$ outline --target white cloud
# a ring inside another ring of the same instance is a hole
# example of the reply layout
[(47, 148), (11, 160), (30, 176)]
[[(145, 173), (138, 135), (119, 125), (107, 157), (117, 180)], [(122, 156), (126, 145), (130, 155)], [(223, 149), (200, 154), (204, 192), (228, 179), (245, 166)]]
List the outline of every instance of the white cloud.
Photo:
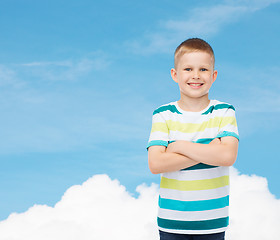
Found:
[(0, 65), (0, 86), (1, 88), (9, 86), (7, 87), (10, 87), (11, 86), (15, 88), (19, 88), (23, 86), (24, 84), (23, 82), (19, 80), (16, 76), (16, 71), (15, 71), (4, 65)]
[(267, 7), (272, 4), (280, 2), (280, 0), (226, 0), (225, 2), (229, 4), (238, 5), (246, 6), (247, 7), (252, 11), (260, 10), (261, 9)]
[[(1, 240), (36, 240), (40, 239), (65, 240), (79, 239), (86, 240), (98, 239), (102, 240), (113, 239), (154, 240), (158, 239), (156, 223), (157, 199), (157, 194), (158, 190), (157, 185), (153, 184), (149, 187), (144, 185), (138, 186), (139, 197), (135, 198), (125, 190), (125, 187), (119, 184), (118, 180), (112, 180), (106, 175), (95, 175), (81, 185), (75, 185), (68, 189), (62, 198), (53, 208), (45, 205), (36, 205), (32, 207), (27, 211), (21, 214), (13, 213), (5, 220), (0, 223), (0, 236)], [(278, 234), (277, 227), (280, 222), (280, 200), (276, 198), (269, 192), (266, 179), (258, 176), (240, 175), (234, 168), (231, 173), (231, 226), (227, 234), (227, 239), (232, 240), (245, 240), (252, 239), (256, 240), (271, 239), (277, 239)]]
[[(280, 67), (276, 66), (264, 66), (260, 67), (257, 63), (256, 66), (251, 67), (245, 66), (232, 66), (224, 65), (221, 67), (223, 72), (222, 77), (215, 83), (224, 90), (219, 93), (225, 97), (232, 96), (233, 100), (238, 106), (238, 110), (249, 113), (275, 113), (280, 112), (280, 97), (279, 93), (280, 89), (280, 86), (278, 78), (278, 72), (280, 71)], [(242, 80), (242, 84), (237, 84), (236, 79)]]
[(75, 60), (53, 61), (34, 62), (19, 64), (18, 69), (19, 72), (27, 72), (29, 76), (33, 76), (39, 80), (57, 81), (74, 80), (78, 80), (84, 75), (89, 73), (93, 71), (99, 71), (105, 69), (110, 63), (103, 54), (95, 57), (87, 57)]
[(149, 240), (156, 239), (157, 232), (155, 228), (155, 224), (157, 197), (156, 196), (157, 189), (156, 185), (146, 186), (138, 186), (139, 197), (135, 198), (126, 191), (124, 186), (121, 186), (118, 181), (109, 179), (107, 175), (96, 175), (81, 185), (73, 186), (67, 190), (61, 200), (53, 208), (44, 205), (35, 205), (26, 212), (21, 214), (11, 214), (7, 220), (0, 222), (0, 236), (1, 240), (28, 240), (48, 239), (57, 240), (75, 240), (80, 239), (84, 240), (101, 239), (105, 239), (140, 240), (145, 239)]
[(250, 176), (246, 175), (240, 175), (236, 169), (232, 169), (231, 176), (231, 184), (230, 217), (231, 226), (227, 234), (229, 240), (245, 240), (249, 239), (260, 240), (278, 239), (279, 234), (278, 231), (278, 227), (280, 223), (280, 199), (277, 199), (269, 192), (267, 179), (265, 178), (254, 175)]
[(26, 63), (16, 64), (5, 64), (7, 65), (0, 64), (0, 87), (9, 87), (14, 89), (18, 89), (34, 85), (39, 82), (60, 81), (80, 81), (84, 77), (90, 74), (102, 71), (106, 68), (111, 65), (111, 62), (106, 54), (100, 51), (90, 53), (85, 56), (81, 58), (70, 59), (66, 59), (61, 61), (35, 61)]
[[(126, 138), (133, 131), (138, 133), (140, 128), (136, 128), (131, 125), (129, 126), (113, 111), (118, 111), (118, 109), (108, 111), (104, 108), (113, 102), (120, 105), (124, 108), (123, 100), (124, 98), (119, 90), (113, 94), (106, 90), (103, 86), (108, 86), (99, 82), (107, 80), (102, 70), (111, 63), (103, 52), (96, 52), (77, 59), (70, 59), (63, 61), (45, 61), (39, 62), (33, 61), (29, 63), (18, 64), (0, 65), (0, 110), (3, 116), (0, 120), (2, 138), (0, 140), (1, 149), (0, 154), (5, 153), (25, 152), (52, 151), (61, 151), (80, 148), (93, 148), (95, 143), (105, 140), (112, 140), (109, 137), (121, 139), (124, 134)], [(121, 137), (119, 133), (124, 133)], [(113, 112), (115, 115), (112, 119)]]
[[(207, 35), (216, 33), (222, 26), (232, 21), (247, 11), (247, 8), (242, 6), (220, 5), (215, 6), (206, 8), (197, 8), (193, 9), (190, 13), (191, 17), (187, 20), (184, 21), (168, 20), (165, 25), (166, 29), (170, 30), (175, 31), (183, 37), (186, 35)], [(233, 15), (236, 18), (232, 18)]]
[(67, 60), (65, 61), (56, 61), (50, 62), (52, 61), (40, 62), (36, 62), (24, 63), (20, 65), (30, 67), (47, 66), (59, 66), (70, 67), (74, 64), (71, 61)]
[(239, 20), (241, 16), (260, 10), (274, 3), (280, 2), (279, 0), (247, 0), (243, 1), (225, 0), (219, 4), (206, 7), (202, 7), (190, 9), (185, 16), (181, 17), (181, 19), (171, 19), (162, 21), (159, 27), (152, 32), (148, 33), (140, 40), (130, 41), (126, 43), (134, 53), (141, 54), (148, 54), (169, 52), (169, 51), (179, 44), (177, 43), (186, 39), (186, 38), (196, 36), (205, 38), (217, 33), (223, 27), (228, 24)]

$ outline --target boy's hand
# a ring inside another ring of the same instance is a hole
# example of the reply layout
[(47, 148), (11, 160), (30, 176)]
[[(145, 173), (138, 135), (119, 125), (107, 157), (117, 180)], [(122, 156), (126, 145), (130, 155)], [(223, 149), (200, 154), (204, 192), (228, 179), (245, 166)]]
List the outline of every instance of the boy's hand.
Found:
[[(187, 142), (183, 140), (178, 140), (169, 144), (168, 145), (167, 150), (166, 148), (166, 152), (173, 153), (180, 153), (180, 149), (185, 148), (187, 147), (185, 146), (187, 145), (183, 144)], [(221, 140), (220, 138), (216, 138), (212, 140), (209, 144), (221, 144)]]
[(221, 144), (221, 139), (220, 138), (216, 138), (209, 143), (210, 144)]
[(178, 145), (179, 141), (174, 142), (170, 143), (169, 143), (167, 148), (166, 151), (167, 152), (172, 153), (176, 152), (176, 146)]
[[(185, 146), (181, 144), (187, 141), (182, 140), (178, 140), (175, 142), (171, 142), (173, 143), (168, 144), (168, 146), (166, 150), (166, 152), (174, 152), (172, 153), (176, 152), (175, 153), (179, 151), (177, 150), (181, 148), (179, 147), (183, 147)], [(216, 138), (212, 140), (209, 144), (221, 144), (221, 140), (220, 138)]]
[(230, 136), (220, 138), (215, 138), (208, 144), (195, 143), (188, 141), (179, 140), (173, 143), (169, 144), (166, 150), (166, 153), (176, 153), (184, 156), (192, 160), (210, 165), (219, 166), (229, 166), (233, 165), (235, 161), (237, 156), (238, 146), (239, 141), (236, 137)]
[(180, 155), (180, 149), (185, 149), (186, 147), (185, 143), (189, 141), (182, 140), (178, 140), (174, 142), (168, 144), (168, 146), (166, 150), (166, 152), (173, 153), (179, 153)]

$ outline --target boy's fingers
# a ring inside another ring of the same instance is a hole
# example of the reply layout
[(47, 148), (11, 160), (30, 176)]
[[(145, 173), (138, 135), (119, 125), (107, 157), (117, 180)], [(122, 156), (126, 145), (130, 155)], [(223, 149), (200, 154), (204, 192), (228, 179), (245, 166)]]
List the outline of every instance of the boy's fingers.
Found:
[(171, 152), (172, 150), (172, 148), (175, 142), (171, 142), (173, 143), (169, 143), (166, 150), (167, 152)]
[(211, 144), (217, 144), (221, 143), (221, 142), (220, 138), (216, 138), (209, 143)]

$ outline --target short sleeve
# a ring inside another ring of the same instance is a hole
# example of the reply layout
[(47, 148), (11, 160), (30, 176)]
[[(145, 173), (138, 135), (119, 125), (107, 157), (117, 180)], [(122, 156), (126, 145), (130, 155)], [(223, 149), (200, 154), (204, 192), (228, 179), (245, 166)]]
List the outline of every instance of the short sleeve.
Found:
[(166, 147), (168, 146), (169, 138), (169, 130), (165, 120), (161, 113), (157, 111), (154, 111), (152, 121), (152, 126), (150, 135), (147, 147), (147, 149), (152, 146), (156, 146), (156, 145), (160, 146), (164, 146)]
[(220, 123), (219, 130), (217, 137), (218, 138), (226, 137), (227, 136), (231, 136), (236, 137), (239, 141), (239, 136), (237, 124), (235, 112), (235, 108), (232, 106), (230, 106), (230, 107), (226, 109), (225, 114), (224, 114)]

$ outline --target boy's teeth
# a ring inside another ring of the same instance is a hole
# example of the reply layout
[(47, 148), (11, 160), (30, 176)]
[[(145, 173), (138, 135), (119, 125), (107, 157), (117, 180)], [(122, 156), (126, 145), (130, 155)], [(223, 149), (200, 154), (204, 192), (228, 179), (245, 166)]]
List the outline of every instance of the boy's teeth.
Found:
[(203, 85), (200, 83), (189, 83), (189, 85), (198, 86)]

